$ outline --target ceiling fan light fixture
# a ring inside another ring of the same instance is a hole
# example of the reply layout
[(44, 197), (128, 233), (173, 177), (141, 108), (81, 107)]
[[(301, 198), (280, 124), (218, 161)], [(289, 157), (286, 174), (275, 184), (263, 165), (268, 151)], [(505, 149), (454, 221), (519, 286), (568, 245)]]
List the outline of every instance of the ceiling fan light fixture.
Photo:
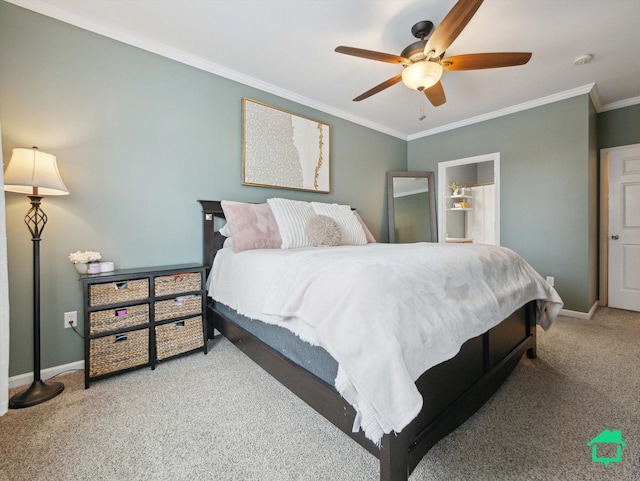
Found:
[(402, 81), (407, 87), (415, 90), (422, 91), (431, 87), (439, 81), (443, 72), (442, 66), (438, 62), (424, 60), (424, 61), (416, 62), (406, 67), (402, 73)]

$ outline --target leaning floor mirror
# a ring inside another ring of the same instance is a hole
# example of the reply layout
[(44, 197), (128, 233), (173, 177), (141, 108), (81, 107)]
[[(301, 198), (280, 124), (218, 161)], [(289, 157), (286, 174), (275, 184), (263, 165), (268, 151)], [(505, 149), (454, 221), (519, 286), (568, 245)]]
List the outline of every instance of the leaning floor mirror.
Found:
[(389, 234), (389, 242), (394, 243), (437, 242), (437, 231), (435, 201), (434, 172), (410, 171), (393, 171), (387, 173), (388, 216)]

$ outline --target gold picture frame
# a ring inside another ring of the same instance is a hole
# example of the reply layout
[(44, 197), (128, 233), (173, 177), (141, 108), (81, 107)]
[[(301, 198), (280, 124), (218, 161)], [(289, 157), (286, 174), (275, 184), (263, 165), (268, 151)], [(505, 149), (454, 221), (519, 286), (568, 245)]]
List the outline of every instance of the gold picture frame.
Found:
[(249, 98), (243, 98), (243, 133), (242, 184), (246, 185), (324, 193), (330, 193), (330, 125), (277, 108)]

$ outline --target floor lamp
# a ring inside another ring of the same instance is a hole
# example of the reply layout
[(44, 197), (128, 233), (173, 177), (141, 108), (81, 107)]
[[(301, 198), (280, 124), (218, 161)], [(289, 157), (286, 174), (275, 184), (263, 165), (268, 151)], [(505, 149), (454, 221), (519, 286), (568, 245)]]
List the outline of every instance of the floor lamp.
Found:
[(11, 397), (9, 401), (9, 408), (26, 408), (46, 401), (60, 394), (64, 388), (64, 384), (57, 382), (44, 383), (41, 378), (40, 347), (40, 263), (39, 250), (42, 231), (47, 221), (47, 216), (39, 206), (44, 195), (65, 195), (69, 193), (58, 172), (55, 156), (38, 150), (37, 147), (13, 149), (11, 159), (5, 173), (5, 182), (4, 189), (9, 192), (28, 194), (31, 204), (31, 208), (27, 213), (24, 220), (32, 236), (33, 251), (33, 382), (28, 389)]

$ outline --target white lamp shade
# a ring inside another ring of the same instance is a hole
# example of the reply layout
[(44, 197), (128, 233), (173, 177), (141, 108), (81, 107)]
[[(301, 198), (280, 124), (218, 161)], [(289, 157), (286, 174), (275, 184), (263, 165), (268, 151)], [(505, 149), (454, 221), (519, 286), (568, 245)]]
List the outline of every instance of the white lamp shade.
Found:
[(402, 81), (409, 88), (420, 91), (427, 89), (437, 83), (441, 78), (443, 71), (442, 67), (439, 63), (432, 61), (424, 60), (412, 64), (406, 67), (402, 73)]
[(12, 156), (4, 175), (4, 190), (11, 192), (39, 195), (65, 195), (69, 193), (59, 174), (55, 155), (40, 151), (36, 148), (15, 148), (12, 152)]

